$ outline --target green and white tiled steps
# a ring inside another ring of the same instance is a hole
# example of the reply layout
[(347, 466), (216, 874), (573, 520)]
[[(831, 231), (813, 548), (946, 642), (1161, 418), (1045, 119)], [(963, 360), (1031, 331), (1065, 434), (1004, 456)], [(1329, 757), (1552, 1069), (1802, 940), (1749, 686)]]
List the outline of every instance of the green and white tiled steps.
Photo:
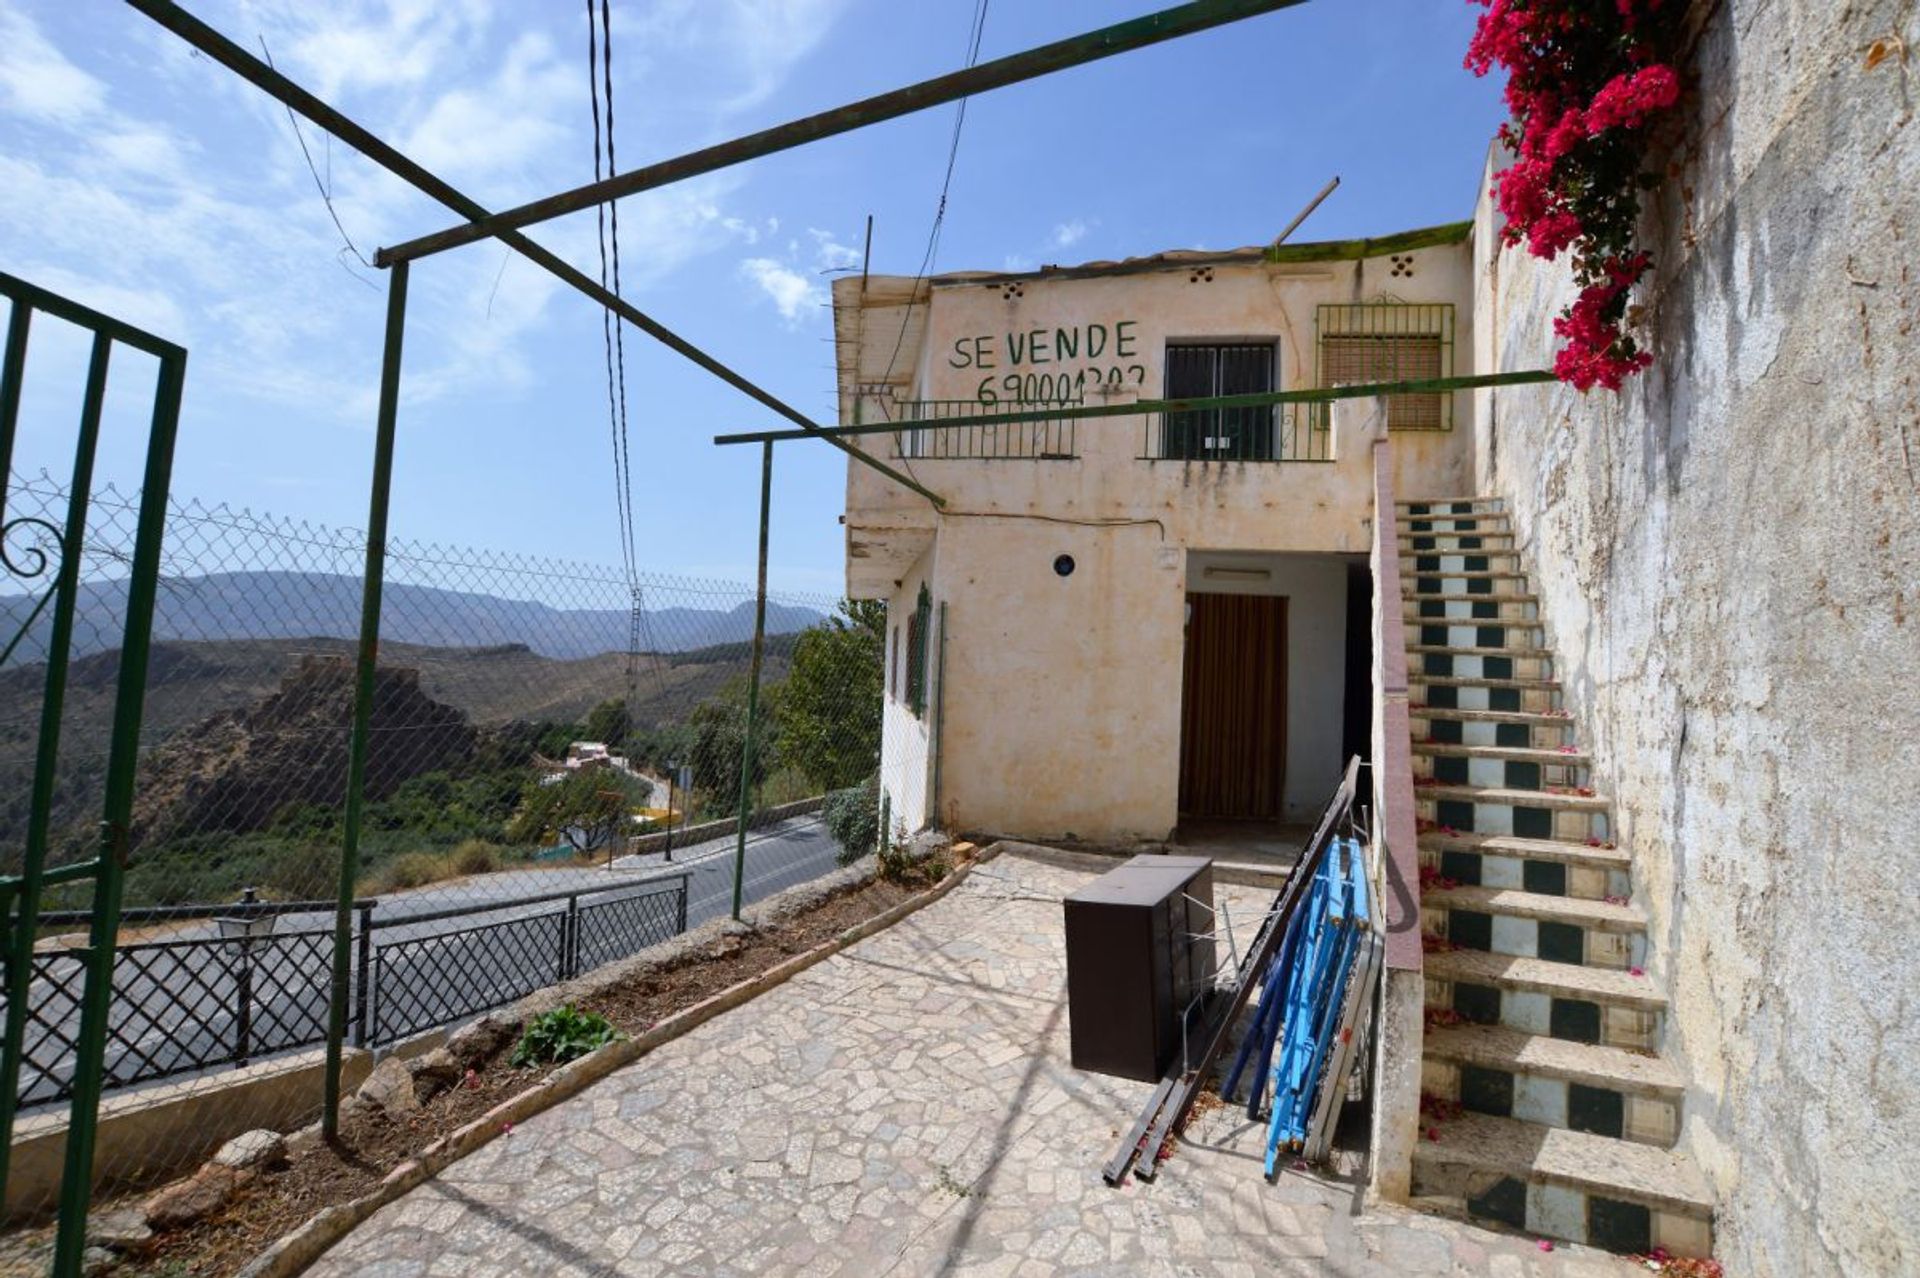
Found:
[(1414, 1194), (1436, 1206), (1539, 1234), (1639, 1253), (1660, 1245), (1683, 1256), (1710, 1254), (1712, 1203), (1692, 1162), (1670, 1150), (1680, 1130), (1683, 1079), (1656, 1055), (1666, 1004), (1664, 990), (1648, 975), (1646, 917), (1631, 901), (1631, 857), (1610, 845), (1610, 802), (1590, 792), (1591, 760), (1565, 710), (1534, 594), (1521, 568), (1508, 518), (1497, 501), (1401, 502), (1400, 514), (1413, 764), (1422, 867), (1433, 879), (1422, 892), (1422, 929), (1432, 939), (1425, 961), (1429, 1016), (1422, 1086), (1433, 1104), (1463, 1111), (1436, 1120), (1415, 1154)]

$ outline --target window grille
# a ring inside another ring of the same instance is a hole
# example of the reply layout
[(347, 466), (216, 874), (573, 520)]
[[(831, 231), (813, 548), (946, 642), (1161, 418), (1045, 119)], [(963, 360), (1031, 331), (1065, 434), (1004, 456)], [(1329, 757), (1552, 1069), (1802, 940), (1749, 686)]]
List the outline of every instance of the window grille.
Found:
[[(1321, 387), (1438, 378), (1454, 375), (1454, 307), (1450, 304), (1381, 303), (1329, 304), (1318, 307), (1317, 384)], [(1451, 430), (1453, 415), (1453, 396), (1447, 392), (1388, 396), (1388, 425), (1390, 430)], [(1320, 427), (1327, 425), (1326, 408), (1322, 407)]]
[[(1271, 343), (1206, 344), (1168, 344), (1162, 395), (1171, 400), (1271, 392), (1276, 386), (1276, 351)], [(1213, 409), (1165, 414), (1162, 424), (1160, 457), (1169, 459), (1218, 460), (1276, 460), (1275, 411), (1272, 406), (1246, 408)]]
[(923, 716), (926, 708), (927, 686), (927, 642), (932, 606), (929, 588), (923, 583), (920, 588), (915, 609), (908, 619), (906, 690), (909, 709), (916, 716)]

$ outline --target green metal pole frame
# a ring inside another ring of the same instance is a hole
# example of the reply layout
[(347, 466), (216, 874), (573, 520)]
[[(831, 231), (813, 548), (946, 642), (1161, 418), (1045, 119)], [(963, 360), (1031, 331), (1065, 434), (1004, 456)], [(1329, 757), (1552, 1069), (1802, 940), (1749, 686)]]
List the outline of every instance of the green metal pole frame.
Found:
[(813, 432), (788, 430), (746, 432), (713, 437), (715, 445), (739, 445), (776, 442), (819, 436), (839, 440), (850, 436), (903, 433), (938, 428), (942, 424), (977, 426), (1194, 412), (1221, 409), (1252, 408), (1291, 403), (1322, 403), (1345, 399), (1414, 394), (1427, 394), (1556, 381), (1556, 375), (1547, 369), (1522, 371), (1182, 399), (1160, 399), (1070, 408), (1005, 411), (945, 419), (939, 424), (921, 420), (855, 424), (822, 428)]
[[(491, 216), (487, 209), (169, 0), (125, 0), (133, 7), (201, 52), (462, 217), (482, 220)], [(819, 432), (822, 428), (804, 414), (602, 286), (552, 252), (519, 232), (505, 231), (494, 237), (559, 279), (617, 314), (673, 351), (805, 430)], [(938, 506), (943, 503), (939, 495), (858, 448), (838, 441), (834, 446)]]
[(0, 357), (0, 520), (4, 520), (4, 513), (11, 473), (11, 460), (16, 432), (32, 309), (26, 299), (15, 297), (12, 301), (3, 357)]
[[(9, 932), (4, 1050), (0, 1052), (0, 1187), (7, 1183), (31, 987), (35, 936), (43, 887), (53, 794), (58, 768), (58, 749), (73, 624), (93, 470), (112, 343), (108, 334), (94, 333), (71, 480), (67, 516), (59, 545), (61, 557), (53, 590), (54, 603), (23, 864), (17, 889), (19, 922)], [(97, 869), (98, 861), (84, 863)]]
[(154, 613), (185, 370), (186, 351), (175, 348), (161, 356), (129, 583), (100, 837), (100, 853), (72, 1084), (70, 1118), (52, 1271), (56, 1278), (78, 1278), (86, 1247), (86, 1219), (89, 1205), (117, 935), (119, 928)]
[(751, 656), (747, 711), (742, 754), (737, 820), (732, 909), (732, 919), (740, 920), (743, 901), (744, 871), (747, 823), (751, 804), (751, 785), (756, 739), (758, 703), (763, 660), (766, 611), (771, 477), (774, 445), (770, 441), (763, 446), (759, 516), (758, 560), (755, 625)]
[(1187, 3), (986, 62), (637, 169), (378, 251), (375, 265), (418, 258), (635, 194), (974, 95), (1303, 3), (1299, 0), (1195, 0)]
[(352, 916), (358, 864), (364, 788), (380, 635), (381, 604), (408, 281), (406, 263), (395, 265), (390, 275), (363, 583), (363, 597), (334, 932), (328, 1036), (326, 1047), (322, 1131), (328, 1142), (338, 1138), (343, 1062), (351, 986)]

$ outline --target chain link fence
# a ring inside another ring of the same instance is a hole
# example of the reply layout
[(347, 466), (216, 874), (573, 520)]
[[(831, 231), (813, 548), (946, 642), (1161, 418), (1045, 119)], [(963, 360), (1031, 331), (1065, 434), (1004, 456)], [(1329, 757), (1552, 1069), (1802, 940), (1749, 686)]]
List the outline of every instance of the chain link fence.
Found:
[[(882, 606), (769, 592), (759, 710), (749, 734), (746, 696), (756, 609), (753, 586), (397, 540), (389, 545), (354, 900), (351, 1043), (382, 1048), (627, 955), (732, 910), (736, 892), (747, 903), (816, 877), (875, 844), (872, 779), (878, 768), (886, 623)], [(172, 503), (156, 612), (107, 1064), (109, 1107), (137, 1103), (154, 1088), (221, 1089), (244, 1067), (296, 1063), (326, 1040), (334, 907), (340, 883), (364, 534), (189, 500)], [(94, 853), (137, 499), (108, 487), (92, 495), (61, 725), (47, 864), (56, 868)], [(19, 639), (0, 671), (0, 873), (19, 873), (27, 834), (47, 668), (49, 573), (19, 571), (60, 551), (33, 520), (61, 524), (68, 495), (46, 474), (9, 483), (7, 578), (0, 579), (0, 634)], [(91, 883), (50, 886), (37, 941), (17, 1140), (64, 1118)], [(317, 1070), (310, 1086), (287, 1092), (281, 1128), (311, 1119), (322, 1101)], [(155, 1165), (178, 1166), (177, 1151), (155, 1149)]]

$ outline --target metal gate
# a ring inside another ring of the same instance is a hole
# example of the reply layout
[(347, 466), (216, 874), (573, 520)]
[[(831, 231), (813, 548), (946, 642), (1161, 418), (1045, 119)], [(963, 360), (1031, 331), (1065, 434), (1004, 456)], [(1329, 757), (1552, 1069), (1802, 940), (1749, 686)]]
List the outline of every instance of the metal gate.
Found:
[[(30, 1017), (42, 894), (49, 886), (93, 882), (88, 943), (63, 953), (75, 965), (68, 988), (77, 987), (79, 1021), (71, 1067), (71, 1103), (55, 1255), (55, 1272), (77, 1272), (84, 1244), (115, 958), (153, 614), (186, 358), (186, 349), (1, 272), (0, 291), (10, 303), (0, 381), (0, 481), (11, 472), (32, 319), (38, 312), (78, 326), (92, 336), (63, 527), (38, 516), (7, 517), (0, 490), (0, 562), (11, 581), (25, 585), (35, 598), (24, 620), (0, 650), (0, 670), (8, 667), (43, 614), (48, 617), (44, 682), (26, 839), (0, 875), (0, 905), (6, 915), (4, 1040), (0, 1044), (0, 1186), (7, 1178)], [(88, 507), (111, 357), (117, 344), (155, 356), (158, 366), (135, 540), (128, 581), (100, 824), (91, 855), (50, 865), (49, 846), (61, 724)]]

